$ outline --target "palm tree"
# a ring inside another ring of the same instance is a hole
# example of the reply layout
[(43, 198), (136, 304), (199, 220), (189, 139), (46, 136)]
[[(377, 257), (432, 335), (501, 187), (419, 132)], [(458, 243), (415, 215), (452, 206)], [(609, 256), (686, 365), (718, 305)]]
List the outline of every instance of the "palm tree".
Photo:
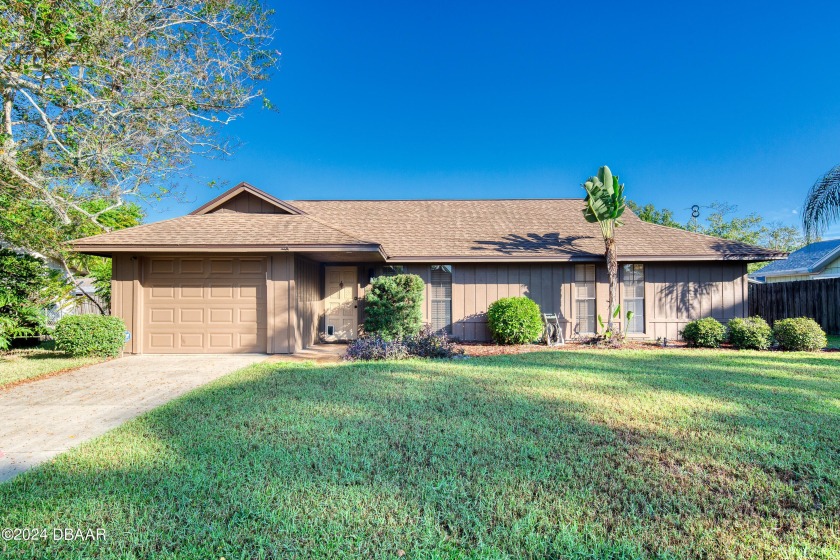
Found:
[(808, 193), (802, 212), (802, 219), (803, 227), (806, 237), (809, 242), (820, 237), (831, 224), (840, 220), (840, 165), (837, 165), (817, 180)]
[(623, 193), (624, 185), (619, 183), (619, 176), (613, 176), (610, 170), (606, 165), (599, 169), (597, 176), (590, 177), (582, 186), (587, 192), (583, 214), (588, 223), (599, 223), (605, 244), (605, 254), (609, 279), (608, 314), (607, 331), (613, 333), (613, 317), (617, 298), (618, 280), (618, 271), (615, 235), (615, 229), (623, 224), (620, 219), (626, 207), (626, 200)]

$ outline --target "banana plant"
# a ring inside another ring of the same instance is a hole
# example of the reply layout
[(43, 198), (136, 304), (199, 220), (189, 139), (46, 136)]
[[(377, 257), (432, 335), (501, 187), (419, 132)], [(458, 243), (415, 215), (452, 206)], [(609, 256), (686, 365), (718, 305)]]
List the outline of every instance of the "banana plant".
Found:
[(624, 194), (624, 185), (619, 182), (619, 176), (613, 175), (607, 166), (602, 166), (599, 170), (597, 176), (590, 177), (582, 186), (587, 193), (584, 202), (583, 214), (588, 223), (599, 223), (605, 245), (605, 255), (609, 280), (608, 303), (609, 314), (607, 324), (607, 331), (613, 332), (613, 319), (618, 316), (615, 312), (617, 303), (618, 279), (617, 253), (615, 235), (616, 228), (622, 225), (621, 218), (626, 208), (626, 198)]

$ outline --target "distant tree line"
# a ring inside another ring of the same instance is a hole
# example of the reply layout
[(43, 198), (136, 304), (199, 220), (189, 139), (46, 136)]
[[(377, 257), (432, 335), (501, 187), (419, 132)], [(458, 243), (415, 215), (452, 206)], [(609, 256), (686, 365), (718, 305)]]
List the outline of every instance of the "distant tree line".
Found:
[[(690, 220), (683, 223), (676, 219), (672, 210), (666, 208), (658, 209), (652, 204), (640, 205), (632, 201), (628, 201), (628, 207), (641, 219), (648, 222), (742, 242), (784, 252), (792, 252), (806, 245), (805, 237), (798, 228), (786, 225), (778, 221), (765, 221), (763, 217), (756, 213), (751, 213), (745, 216), (738, 216), (736, 205), (719, 202), (714, 202), (707, 207), (712, 210), (699, 220)], [(749, 267), (750, 272), (757, 270), (767, 263), (751, 263)]]

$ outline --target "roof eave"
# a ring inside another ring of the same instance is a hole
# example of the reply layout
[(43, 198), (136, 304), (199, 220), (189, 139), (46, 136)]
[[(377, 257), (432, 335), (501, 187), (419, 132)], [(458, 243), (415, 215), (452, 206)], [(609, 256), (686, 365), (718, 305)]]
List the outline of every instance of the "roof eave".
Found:
[(386, 260), (387, 255), (380, 245), (374, 244), (231, 244), (191, 244), (187, 245), (163, 244), (120, 245), (73, 244), (72, 247), (74, 251), (86, 254), (105, 255), (115, 253), (138, 253), (161, 252), (178, 253), (201, 252), (225, 253), (270, 252), (288, 252), (292, 253), (317, 251), (322, 252), (341, 252), (378, 253)]

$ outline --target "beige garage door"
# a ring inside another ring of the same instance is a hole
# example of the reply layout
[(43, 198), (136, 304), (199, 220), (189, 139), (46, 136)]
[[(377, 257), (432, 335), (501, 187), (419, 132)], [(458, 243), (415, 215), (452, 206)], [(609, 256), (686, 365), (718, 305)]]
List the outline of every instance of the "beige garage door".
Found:
[(244, 257), (149, 257), (144, 268), (144, 307), (143, 351), (147, 353), (209, 353), (266, 352), (266, 262), (264, 258)]

